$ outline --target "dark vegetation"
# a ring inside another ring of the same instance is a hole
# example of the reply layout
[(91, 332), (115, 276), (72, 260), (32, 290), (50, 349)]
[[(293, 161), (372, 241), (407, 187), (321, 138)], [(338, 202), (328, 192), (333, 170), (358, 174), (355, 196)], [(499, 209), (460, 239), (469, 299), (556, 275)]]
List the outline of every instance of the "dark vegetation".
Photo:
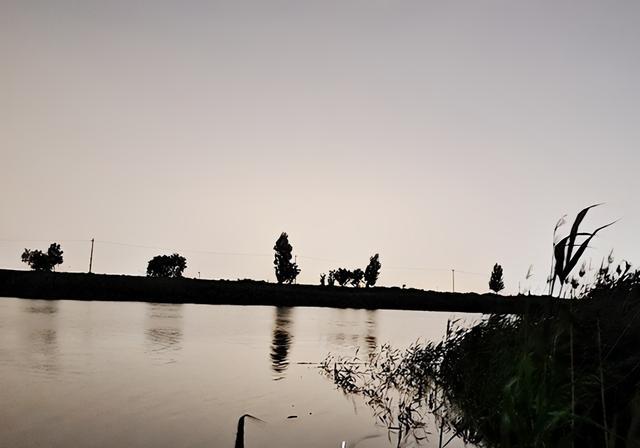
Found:
[(39, 250), (35, 250), (25, 249), (21, 257), (22, 262), (29, 264), (30, 268), (36, 271), (50, 271), (55, 270), (55, 266), (63, 263), (63, 252), (59, 244), (53, 242), (49, 247), (46, 253)]
[(374, 287), (378, 279), (381, 267), (381, 264), (379, 260), (379, 254), (375, 254), (375, 255), (371, 257), (369, 263), (365, 269), (364, 276), (365, 283), (366, 287)]
[(503, 272), (503, 267), (496, 263), (491, 274), (489, 282), (489, 289), (497, 293), (504, 289)]
[[(367, 358), (337, 359), (329, 357), (323, 364), (324, 370), (343, 391), (362, 395), (384, 424), (398, 436), (399, 444), (431, 436), (443, 446), (454, 436), (487, 447), (629, 447), (640, 446), (640, 297), (640, 272), (619, 273), (605, 266), (594, 287), (579, 299), (569, 299), (548, 309), (540, 309), (520, 315), (492, 315), (471, 328), (452, 325), (441, 342), (413, 346), (404, 352), (384, 346)], [(427, 428), (429, 412), (435, 416), (436, 427)]]
[(362, 287), (363, 280), (367, 288), (375, 286), (378, 279), (381, 266), (379, 259), (379, 254), (376, 254), (371, 257), (369, 263), (363, 272), (363, 269), (357, 268), (352, 270), (343, 268), (339, 268), (336, 270), (330, 270), (327, 275), (321, 273), (321, 285), (325, 285), (324, 279), (327, 278), (327, 286), (334, 286), (336, 282), (341, 286), (351, 285), (356, 288)]
[[(572, 282), (570, 277), (588, 243), (601, 228), (591, 233), (580, 232), (579, 227), (589, 207), (578, 215), (568, 236), (555, 240), (553, 274), (549, 284), (552, 291), (557, 280), (561, 285), (571, 285), (573, 298), (551, 302), (549, 307), (532, 308), (519, 315), (492, 315), (470, 327), (450, 323), (441, 343), (417, 344), (402, 352), (385, 345), (365, 358), (336, 359), (330, 356), (322, 363), (323, 371), (346, 393), (362, 395), (381, 421), (396, 435), (399, 446), (432, 436), (442, 448), (455, 438), (486, 447), (640, 447), (640, 271), (632, 271), (628, 262), (624, 261), (615, 266), (611, 255), (601, 266), (592, 282), (584, 284), (584, 266)], [(435, 418), (435, 427), (429, 423), (429, 414)]]
[(148, 262), (148, 266), (146, 272), (148, 277), (156, 277), (175, 278), (182, 277), (182, 275), (187, 266), (186, 258), (176, 253), (169, 256), (167, 255), (162, 255), (156, 256)]
[(289, 242), (287, 233), (283, 232), (276, 242), (274, 247), (275, 253), (275, 257), (274, 261), (276, 278), (278, 283), (293, 283), (301, 271), (296, 263), (291, 261), (293, 248)]
[(383, 287), (369, 288), (331, 288), (314, 285), (282, 285), (260, 281), (244, 280), (237, 281), (219, 280), (205, 280), (185, 278), (157, 278), (134, 276), (98, 274), (0, 270), (0, 296), (45, 299), (105, 300), (110, 301), (148, 301), (155, 302), (248, 305), (305, 306), (344, 308), (427, 310), (441, 311), (519, 313), (530, 307), (548, 306), (551, 297), (505, 297), (492, 294), (452, 293)]
[(589, 210), (602, 204), (595, 204), (584, 209), (579, 213), (573, 223), (569, 234), (562, 238), (557, 238), (557, 232), (560, 226), (566, 223), (562, 217), (555, 226), (553, 236), (554, 240), (553, 249), (553, 261), (549, 292), (552, 296), (555, 291), (556, 281), (558, 281), (560, 286), (559, 296), (562, 296), (563, 288), (566, 284), (573, 283), (573, 285), (577, 285), (580, 281), (574, 277), (570, 279), (570, 275), (574, 270), (589, 244), (598, 232), (614, 224), (614, 222), (605, 225), (598, 228), (592, 232), (580, 232), (579, 227), (586, 216)]

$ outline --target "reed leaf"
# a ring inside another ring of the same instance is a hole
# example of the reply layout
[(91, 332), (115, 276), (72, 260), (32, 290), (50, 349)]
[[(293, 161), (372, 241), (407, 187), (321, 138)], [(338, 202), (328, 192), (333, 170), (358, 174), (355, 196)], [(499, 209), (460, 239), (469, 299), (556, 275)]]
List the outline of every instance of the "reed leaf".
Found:
[[(615, 221), (598, 228), (581, 244), (579, 248), (571, 259), (567, 258), (567, 263), (563, 271), (563, 277), (567, 278), (570, 273), (577, 264), (580, 258), (584, 252), (587, 248), (589, 243), (596, 235), (600, 231), (614, 224), (617, 221)], [(569, 246), (569, 251), (571, 248)]]
[(602, 204), (603, 203), (598, 203), (585, 208), (579, 212), (573, 224), (572, 225), (569, 237), (570, 237), (568, 249), (567, 254), (567, 260), (570, 260), (575, 242), (576, 238), (578, 235), (578, 230), (580, 225), (586, 216), (589, 210)]

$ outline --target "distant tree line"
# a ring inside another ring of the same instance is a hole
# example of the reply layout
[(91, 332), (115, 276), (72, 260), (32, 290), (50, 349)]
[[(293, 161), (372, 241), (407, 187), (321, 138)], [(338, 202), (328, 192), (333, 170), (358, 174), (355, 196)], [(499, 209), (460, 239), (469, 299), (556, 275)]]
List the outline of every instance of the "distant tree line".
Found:
[[(339, 268), (320, 274), (320, 285), (325, 286), (350, 286), (358, 288), (363, 285), (368, 288), (375, 286), (378, 280), (381, 268), (380, 255), (376, 253), (370, 259), (364, 270), (360, 268), (353, 269)], [(275, 254), (273, 263), (277, 282), (281, 284), (290, 284), (295, 282), (301, 270), (297, 263), (293, 260), (293, 249), (286, 232), (282, 232), (276, 241), (274, 247)], [(171, 255), (158, 255), (149, 260), (145, 274), (150, 277), (181, 278), (187, 266), (187, 259), (175, 252)], [(31, 269), (37, 271), (54, 271), (56, 266), (63, 263), (63, 252), (59, 243), (52, 243), (46, 251), (25, 249), (21, 257), (22, 262), (28, 264)], [(497, 294), (504, 289), (503, 268), (496, 262), (490, 275), (489, 289)]]
[(354, 287), (360, 287), (364, 281), (366, 287), (373, 287), (377, 282), (381, 268), (381, 264), (379, 260), (379, 254), (376, 254), (370, 258), (369, 263), (363, 272), (363, 270), (359, 268), (351, 270), (343, 268), (339, 268), (336, 270), (331, 270), (326, 274), (321, 274), (320, 283), (323, 286), (334, 286), (336, 282), (341, 286), (350, 285)]

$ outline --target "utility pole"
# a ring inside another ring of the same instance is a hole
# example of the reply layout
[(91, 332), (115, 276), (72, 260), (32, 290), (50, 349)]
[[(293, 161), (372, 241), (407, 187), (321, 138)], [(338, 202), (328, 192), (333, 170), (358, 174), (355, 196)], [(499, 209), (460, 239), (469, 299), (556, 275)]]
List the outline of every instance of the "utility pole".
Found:
[(92, 238), (91, 243), (90, 264), (89, 262), (89, 273), (92, 273), (92, 263), (94, 248), (94, 238)]
[(452, 292), (456, 293), (455, 292), (455, 269), (452, 269)]

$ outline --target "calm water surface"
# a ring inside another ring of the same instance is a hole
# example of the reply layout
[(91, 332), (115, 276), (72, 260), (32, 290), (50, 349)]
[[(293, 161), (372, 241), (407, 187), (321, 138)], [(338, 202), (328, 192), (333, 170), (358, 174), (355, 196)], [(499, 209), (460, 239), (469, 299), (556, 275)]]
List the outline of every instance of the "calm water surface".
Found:
[[(246, 424), (245, 447), (340, 447), (343, 441), (354, 441), (369, 435), (381, 435), (358, 443), (360, 448), (396, 446), (388, 440), (386, 428), (376, 426), (372, 413), (360, 399), (345, 396), (311, 364), (321, 361), (329, 352), (350, 355), (358, 348), (365, 352), (384, 342), (402, 348), (418, 340), (441, 340), (451, 313), (328, 309), (322, 308), (291, 308), (161, 304), (126, 302), (44, 301), (0, 298), (0, 447), (233, 447), (238, 417), (247, 412), (266, 421), (262, 424), (250, 422)], [(480, 315), (456, 315), (472, 322)], [(423, 446), (438, 446), (435, 437)]]

